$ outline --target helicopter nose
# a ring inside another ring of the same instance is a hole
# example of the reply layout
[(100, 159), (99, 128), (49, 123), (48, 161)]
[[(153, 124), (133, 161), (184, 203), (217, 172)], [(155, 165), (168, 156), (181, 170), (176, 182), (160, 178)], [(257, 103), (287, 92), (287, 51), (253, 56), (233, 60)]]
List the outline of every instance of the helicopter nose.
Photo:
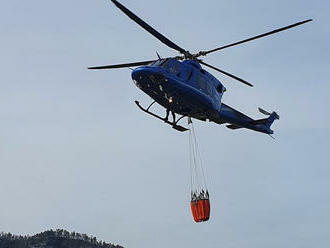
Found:
[(148, 77), (151, 73), (149, 70), (144, 70), (146, 69), (143, 70), (138, 68), (138, 69), (133, 70), (132, 73), (132, 79), (138, 82), (141, 82), (139, 81), (143, 80)]
[(160, 73), (150, 69), (146, 68), (138, 68), (134, 70), (133, 71), (131, 76), (136, 85), (155, 83), (159, 83), (165, 80), (166, 79), (164, 75)]
[(143, 70), (137, 69), (136, 69), (133, 71), (131, 76), (135, 84), (139, 87), (143, 86), (146, 83), (148, 76), (149, 73)]

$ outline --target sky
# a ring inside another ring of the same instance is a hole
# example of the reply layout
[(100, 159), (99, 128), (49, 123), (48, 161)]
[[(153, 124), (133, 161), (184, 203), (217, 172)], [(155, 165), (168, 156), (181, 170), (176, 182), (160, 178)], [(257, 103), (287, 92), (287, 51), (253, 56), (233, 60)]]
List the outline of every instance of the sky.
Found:
[(277, 112), (281, 119), (273, 124), (275, 141), (266, 135), (247, 130), (231, 130), (213, 123), (195, 121), (195, 126), (207, 173), (211, 204), (211, 218), (209, 222), (197, 224), (193, 222), (189, 207), (190, 195), (188, 134), (178, 132), (140, 111), (133, 102), (137, 99), (145, 106), (152, 100), (133, 85), (129, 69), (102, 71), (87, 71), (88, 66), (156, 59), (156, 51), (162, 56), (176, 56), (177, 52), (165, 46), (126, 17), (110, 1), (64, 0), (53, 1), (35, 0), (27, 1), (1, 0), (0, 17), (0, 170), (0, 231), (30, 235), (49, 229), (61, 228), (95, 236), (100, 239), (130, 248), (160, 247), (225, 247), (234, 248), (289, 247), (296, 248), (311, 247), (320, 248), (330, 246), (330, 177), (329, 157), (330, 135), (329, 96), (330, 87), (328, 76), (330, 61), (329, 2), (319, 0), (263, 1), (259, 0), (157, 1), (142, 1), (124, 0), (120, 1), (177, 44), (192, 52), (213, 48), (310, 18), (313, 22), (269, 37), (209, 55), (205, 61), (237, 75), (253, 83), (255, 87), (251, 88), (210, 70), (228, 88), (222, 101), (254, 118), (264, 118), (257, 110), (258, 107)]

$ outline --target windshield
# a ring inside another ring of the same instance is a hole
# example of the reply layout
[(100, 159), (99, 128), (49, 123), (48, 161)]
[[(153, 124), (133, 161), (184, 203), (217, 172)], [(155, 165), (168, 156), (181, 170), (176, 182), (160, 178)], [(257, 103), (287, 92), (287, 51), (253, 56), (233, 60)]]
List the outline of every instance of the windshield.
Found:
[(164, 64), (167, 60), (168, 59), (160, 59), (155, 61), (148, 65), (151, 66), (160, 66)]
[(180, 63), (175, 60), (167, 59), (161, 59), (156, 61), (149, 65), (152, 66), (158, 66), (164, 69), (177, 76), (180, 76), (181, 67)]

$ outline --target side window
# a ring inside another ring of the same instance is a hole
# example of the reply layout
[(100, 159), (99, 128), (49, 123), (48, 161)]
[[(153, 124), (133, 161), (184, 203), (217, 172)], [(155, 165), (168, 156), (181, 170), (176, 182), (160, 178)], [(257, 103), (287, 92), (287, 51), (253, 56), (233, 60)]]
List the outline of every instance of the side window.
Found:
[(192, 77), (193, 73), (193, 71), (192, 70), (188, 70), (188, 76), (187, 81), (190, 81)]
[(213, 89), (209, 83), (209, 81), (202, 75), (198, 73), (196, 76), (196, 81), (199, 88), (206, 93), (211, 96), (213, 95)]
[(204, 78), (199, 73), (196, 75), (196, 79), (198, 87), (204, 91), (206, 90), (206, 83)]
[(210, 96), (214, 95), (212, 93), (212, 88), (207, 82), (206, 84), (207, 88), (207, 92)]

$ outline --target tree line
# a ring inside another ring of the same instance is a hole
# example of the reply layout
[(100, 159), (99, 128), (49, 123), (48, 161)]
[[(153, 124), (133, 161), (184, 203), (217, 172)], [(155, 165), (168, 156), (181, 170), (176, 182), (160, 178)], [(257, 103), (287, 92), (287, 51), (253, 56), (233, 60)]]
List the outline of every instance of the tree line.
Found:
[(75, 232), (69, 232), (65, 230), (62, 229), (50, 230), (37, 234), (33, 236), (25, 235), (27, 236), (18, 235), (14, 235), (10, 233), (0, 232), (0, 248), (32, 248), (36, 247), (41, 248), (46, 248), (50, 247), (57, 248), (82, 248), (80, 247), (89, 248), (124, 248), (121, 246), (112, 244), (97, 240), (97, 238), (86, 234), (82, 234)]

